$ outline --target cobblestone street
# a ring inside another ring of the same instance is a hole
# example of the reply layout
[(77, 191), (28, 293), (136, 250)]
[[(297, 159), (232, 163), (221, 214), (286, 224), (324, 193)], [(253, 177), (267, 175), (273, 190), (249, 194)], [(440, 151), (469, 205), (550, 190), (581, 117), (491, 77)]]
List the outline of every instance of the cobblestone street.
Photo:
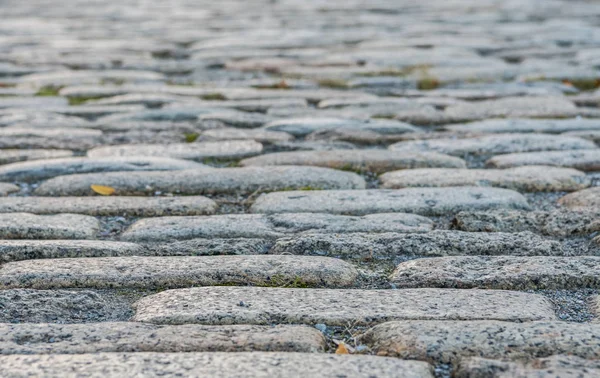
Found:
[(203, 0), (0, 0), (0, 378), (26, 377), (419, 378), (600, 377), (600, 0), (228, 0), (215, 2)]

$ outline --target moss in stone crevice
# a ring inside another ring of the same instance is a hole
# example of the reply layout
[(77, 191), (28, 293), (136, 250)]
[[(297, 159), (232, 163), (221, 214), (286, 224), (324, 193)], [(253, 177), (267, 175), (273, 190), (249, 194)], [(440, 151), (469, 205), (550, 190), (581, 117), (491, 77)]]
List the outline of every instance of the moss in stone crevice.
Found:
[(208, 94), (207, 94), (200, 96), (202, 100), (211, 101), (224, 101), (228, 99), (222, 94), (220, 93), (210, 93)]
[(108, 97), (111, 97), (109, 96), (84, 96), (78, 97), (80, 96), (76, 97), (68, 97), (69, 105), (74, 106), (85, 104), (87, 102), (91, 100), (96, 100)]
[(186, 143), (191, 143), (196, 141), (200, 135), (199, 133), (185, 133), (184, 135)]
[(321, 87), (325, 87), (335, 89), (348, 89), (349, 87), (348, 83), (344, 80), (340, 79), (322, 79), (317, 82)]
[(41, 87), (35, 95), (36, 96), (40, 96), (44, 97), (49, 96), (59, 96), (59, 92), (63, 88), (59, 86), (43, 86), (45, 87)]

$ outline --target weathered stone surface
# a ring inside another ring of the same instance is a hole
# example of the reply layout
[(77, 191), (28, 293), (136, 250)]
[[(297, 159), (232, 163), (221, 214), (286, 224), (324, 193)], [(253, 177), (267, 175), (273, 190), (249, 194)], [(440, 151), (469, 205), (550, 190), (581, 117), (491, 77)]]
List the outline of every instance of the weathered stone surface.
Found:
[(12, 184), (4, 183), (0, 183), (0, 196), (6, 196), (11, 193), (17, 192), (20, 190), (19, 186)]
[(128, 197), (108, 196), (86, 197), (63, 197), (59, 198), (45, 197), (12, 197), (0, 198), (0, 213), (11, 213), (26, 212), (36, 214), (70, 213), (100, 216), (141, 216), (145, 217), (175, 215), (198, 215), (213, 214), (217, 208), (217, 204), (211, 199), (201, 196), (155, 197)]
[(453, 220), (454, 226), (460, 230), (472, 232), (510, 232), (529, 231), (542, 234), (561, 237), (588, 234), (600, 230), (600, 224), (593, 222), (600, 219), (600, 212), (588, 211), (568, 211), (564, 210), (550, 211), (540, 211), (494, 210), (483, 212), (475, 212), (467, 211), (458, 213)]
[(600, 336), (600, 325), (551, 321), (541, 321), (518, 323), (495, 321), (404, 321), (400, 322), (388, 322), (375, 326), (364, 335), (361, 341), (371, 346), (378, 355), (426, 361), (437, 363), (456, 363), (467, 357), (480, 357), (494, 359), (529, 360), (545, 356), (566, 353), (589, 359), (598, 359), (600, 355), (597, 341)]
[(593, 188), (586, 189), (576, 192), (567, 195), (558, 200), (558, 204), (566, 208), (574, 210), (585, 210), (599, 212), (600, 210), (600, 187), (591, 187)]
[(256, 167), (209, 169), (201, 169), (161, 172), (117, 172), (97, 174), (87, 174), (63, 176), (49, 180), (41, 184), (35, 193), (44, 196), (75, 196), (96, 195), (89, 186), (99, 183), (113, 187), (116, 195), (153, 195), (157, 192), (190, 195), (212, 193), (251, 193), (259, 191), (269, 191), (299, 189), (364, 189), (366, 184), (363, 178), (354, 173), (341, 171), (318, 167), (286, 166), (276, 167)]
[(191, 256), (214, 255), (256, 255), (267, 254), (274, 243), (274, 239), (244, 238), (198, 238), (194, 239), (165, 243), (149, 242), (143, 244), (143, 255), (164, 256)]
[(409, 188), (397, 190), (375, 190), (353, 191), (344, 190), (326, 191), (295, 191), (270, 193), (261, 195), (251, 207), (251, 212), (258, 213), (306, 212), (361, 215), (370, 213), (395, 212), (402, 212), (426, 215), (441, 215), (468, 210), (489, 210), (501, 208), (518, 209), (529, 209), (526, 198), (516, 192), (505, 189), (468, 187), (457, 188)]
[(77, 258), (34, 260), (29, 260), (6, 263), (0, 267), (0, 289), (21, 288), (44, 289), (75, 288), (130, 288), (159, 289), (198, 286), (237, 285), (324, 287), (346, 287), (352, 285), (358, 277), (358, 272), (352, 265), (341, 260), (324, 257), (263, 256), (222, 256), (116, 257), (85, 259)]
[(0, 129), (0, 148), (5, 149), (53, 149), (84, 150), (102, 143), (102, 131), (98, 130), (87, 129), (79, 127), (30, 127), (27, 123), (26, 125), (17, 127), (17, 126)]
[(577, 108), (568, 98), (560, 97), (509, 97), (500, 99), (472, 102), (466, 102), (450, 106), (444, 110), (446, 115), (457, 120), (475, 120), (499, 117), (514, 118), (522, 117), (539, 118), (558, 118), (571, 117), (577, 115)]
[(544, 256), (540, 257), (534, 256), (523, 257), (513, 256), (454, 256), (412, 260), (401, 263), (391, 275), (391, 281), (401, 287), (435, 287), (458, 288), (481, 288), (515, 290), (568, 289), (600, 288), (600, 257), (590, 256), (578, 256), (562, 257)]
[(433, 227), (433, 222), (429, 219), (425, 217), (413, 214), (397, 213), (388, 213), (370, 214), (363, 216), (350, 216), (330, 214), (308, 213), (286, 213), (282, 214), (275, 214), (267, 216), (269, 220), (277, 230), (282, 230), (293, 233), (301, 232), (306, 233), (314, 232), (323, 233), (345, 233), (368, 232), (374, 233), (387, 232), (429, 232)]
[(380, 176), (382, 188), (391, 189), (410, 187), (437, 187), (460, 186), (486, 186), (498, 187), (527, 192), (541, 192), (552, 191), (569, 192), (584, 189), (591, 185), (591, 181), (584, 173), (574, 169), (542, 166), (527, 166), (500, 170), (490, 169), (457, 169), (445, 168), (413, 169), (388, 172)]
[(94, 238), (99, 229), (99, 222), (94, 218), (86, 215), (70, 214), (46, 215), (38, 215), (21, 212), (7, 214), (0, 214), (0, 238), (9, 239), (89, 239)]
[(260, 214), (236, 214), (194, 217), (164, 217), (152, 219), (143, 219), (138, 221), (122, 234), (123, 240), (138, 241), (166, 241), (176, 239), (209, 238), (262, 238), (270, 239), (283, 236), (287, 233), (307, 233), (311, 232), (334, 233), (373, 232), (426, 232), (432, 229), (433, 221), (417, 215), (400, 213), (374, 214), (359, 217), (327, 214), (289, 213), (285, 214), (264, 215)]
[(83, 323), (103, 321), (117, 321), (130, 316), (131, 308), (125, 299), (86, 290), (75, 291), (63, 290), (42, 290), (20, 289), (11, 289), (9, 290), (0, 290), (0, 322), (5, 323)]
[(31, 160), (47, 159), (69, 157), (73, 156), (73, 152), (69, 150), (36, 149), (27, 149), (23, 150), (19, 149), (5, 149), (0, 151), (0, 164), (8, 164), (22, 161)]
[(214, 140), (254, 140), (263, 143), (271, 143), (283, 141), (289, 141), (294, 139), (294, 137), (288, 133), (275, 131), (270, 131), (262, 129), (247, 129), (225, 128), (221, 128), (219, 129), (213, 129), (204, 131), (200, 136), (200, 140), (205, 140), (209, 141)]
[(460, 362), (455, 372), (456, 378), (495, 378), (530, 377), (541, 378), (570, 377), (591, 378), (600, 375), (600, 363), (594, 359), (590, 360), (570, 355), (557, 355), (544, 358), (536, 359), (525, 364), (517, 362), (512, 362), (474, 357), (468, 358)]
[(600, 144), (600, 130), (593, 130), (589, 131), (576, 131), (566, 132), (561, 135), (563, 135), (577, 137), (593, 141), (597, 144)]
[(144, 248), (136, 244), (132, 243), (108, 241), (82, 240), (0, 240), (0, 263), (23, 260), (35, 259), (58, 258), (91, 257), (125, 256), (140, 255), (144, 255)]
[(108, 322), (92, 324), (0, 324), (0, 355), (19, 354), (74, 354), (112, 352), (229, 352), (256, 351), (315, 352), (323, 352), (325, 345), (325, 339), (319, 331), (312, 327), (283, 325), (277, 326), (255, 326), (249, 325), (215, 326), (190, 325), (166, 326), (129, 322)]
[(350, 323), (356, 325), (372, 324), (392, 320), (480, 320), (485, 319), (514, 321), (553, 320), (555, 316), (551, 304), (542, 296), (526, 293), (503, 291), (436, 289), (385, 290), (268, 288), (246, 287), (209, 287), (171, 290), (145, 297), (134, 304), (136, 313), (132, 320), (160, 324), (183, 324), (187, 323), (210, 324), (254, 324), (289, 323), (343, 325)]
[(346, 129), (350, 129), (371, 131), (380, 134), (399, 134), (419, 131), (419, 129), (406, 123), (392, 120), (371, 120), (365, 121), (353, 119), (335, 118), (314, 118), (293, 118), (275, 121), (269, 123), (264, 126), (265, 129), (275, 131), (282, 131), (297, 136), (303, 136), (319, 130)]
[(398, 169), (406, 169), (432, 167), (451, 168), (462, 168), (466, 166), (464, 161), (458, 158), (436, 153), (408, 153), (385, 150), (332, 150), (330, 151), (305, 151), (283, 152), (268, 154), (242, 160), (240, 164), (244, 166), (294, 165), (306, 165), (356, 171), (369, 171), (380, 173)]
[(244, 141), (231, 141), (203, 142), (172, 144), (125, 145), (98, 147), (88, 151), (88, 156), (92, 158), (123, 156), (162, 156), (181, 159), (197, 160), (201, 160), (209, 158), (230, 159), (237, 159), (258, 154), (262, 152), (262, 144), (252, 140), (246, 140)]
[(37, 181), (63, 175), (104, 172), (127, 171), (150, 171), (177, 170), (199, 168), (210, 168), (205, 165), (189, 161), (176, 159), (155, 157), (109, 157), (97, 158), (73, 157), (71, 158), (49, 159), (20, 162), (0, 166), (0, 180), (5, 181)]
[(600, 149), (593, 149), (589, 150), (580, 150), (558, 151), (522, 153), (507, 154), (493, 157), (486, 162), (487, 166), (498, 168), (504, 168), (524, 166), (539, 165), (575, 168), (582, 171), (600, 171)]
[(419, 141), (405, 141), (394, 144), (389, 147), (393, 151), (435, 151), (456, 156), (462, 156), (467, 154), (480, 155), (490, 155), (538, 151), (594, 149), (598, 147), (593, 142), (581, 138), (560, 136), (561, 135), (529, 134), (499, 134), (495, 135), (461, 139), (434, 139)]
[(558, 134), (573, 131), (581, 131), (600, 130), (600, 121), (593, 119), (589, 119), (575, 118), (573, 119), (492, 119), (464, 124), (443, 126), (445, 130), (460, 132), (502, 133), (554, 133)]
[(67, 355), (21, 355), (1, 356), (0, 360), (7, 378), (21, 377), (23, 373), (33, 376), (42, 376), (50, 378), (64, 377), (65, 370), (76, 376), (85, 375), (102, 376), (108, 378), (116, 378), (126, 376), (170, 376), (244, 378), (263, 378), (287, 376), (317, 376), (331, 378), (343, 376), (349, 378), (369, 378), (373, 377), (390, 378), (400, 375), (407, 378), (433, 378), (432, 368), (428, 363), (417, 361), (409, 361), (373, 356), (360, 356), (321, 354), (258, 352), (224, 353), (110, 353)]
[(278, 254), (315, 255), (338, 256), (356, 258), (369, 258), (373, 257), (388, 259), (395, 258), (399, 256), (449, 256), (472, 255), (564, 255), (560, 242), (544, 239), (529, 232), (505, 233), (477, 233), (442, 230), (435, 230), (425, 233), (383, 233), (379, 234), (361, 233), (355, 233), (343, 235), (333, 234), (307, 234), (278, 238), (269, 253)]

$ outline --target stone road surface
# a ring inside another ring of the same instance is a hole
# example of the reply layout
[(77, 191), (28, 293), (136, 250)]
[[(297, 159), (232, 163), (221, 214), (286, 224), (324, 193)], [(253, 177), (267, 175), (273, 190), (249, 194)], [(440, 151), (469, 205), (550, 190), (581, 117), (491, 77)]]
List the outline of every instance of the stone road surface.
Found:
[(228, 0), (224, 1), (190, 0), (0, 0), (0, 377), (142, 377), (165, 376), (200, 377), (600, 377), (600, 2), (591, 0)]

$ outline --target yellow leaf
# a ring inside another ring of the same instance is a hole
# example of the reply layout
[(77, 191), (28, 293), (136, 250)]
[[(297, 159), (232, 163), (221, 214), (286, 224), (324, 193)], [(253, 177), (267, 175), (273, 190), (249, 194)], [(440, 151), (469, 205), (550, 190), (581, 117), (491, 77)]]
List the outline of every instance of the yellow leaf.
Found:
[(114, 194), (116, 190), (113, 187), (100, 185), (90, 185), (91, 188), (95, 193), (106, 196)]
[(336, 348), (335, 354), (349, 354), (349, 350), (348, 350), (343, 342), (340, 342), (337, 349)]

